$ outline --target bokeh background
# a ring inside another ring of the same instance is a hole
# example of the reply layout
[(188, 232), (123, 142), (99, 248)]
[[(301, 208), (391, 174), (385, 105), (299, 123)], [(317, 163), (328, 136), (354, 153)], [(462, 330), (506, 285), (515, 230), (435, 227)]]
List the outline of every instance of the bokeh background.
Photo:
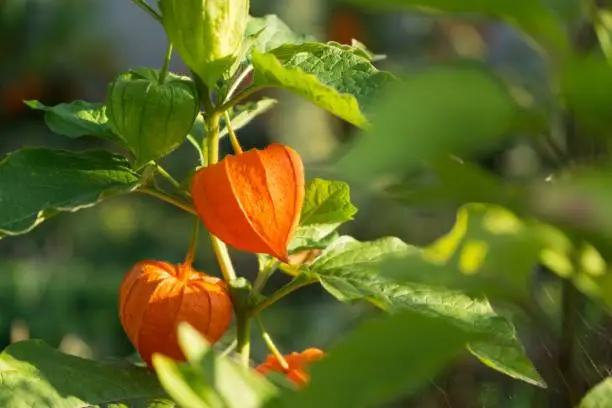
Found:
[[(41, 338), (66, 352), (93, 358), (132, 357), (134, 352), (120, 325), (117, 314), (117, 291), (124, 274), (138, 260), (149, 258), (178, 262), (184, 258), (193, 218), (151, 197), (133, 195), (113, 199), (93, 208), (52, 218), (27, 235), (0, 240), (0, 348), (26, 337)], [(0, 155), (23, 146), (50, 146), (73, 149), (105, 147), (101, 141), (85, 138), (72, 140), (51, 133), (45, 126), (41, 112), (29, 110), (21, 101), (35, 98), (48, 105), (78, 99), (95, 102), (104, 100), (107, 83), (122, 70), (142, 66), (161, 67), (166, 42), (162, 28), (128, 0), (0, 0)], [(275, 12), (297, 32), (313, 34), (319, 39), (349, 43), (354, 37), (385, 58), (378, 66), (398, 73), (427, 64), (457, 59), (475, 59), (484, 61), (544, 105), (551, 97), (547, 88), (545, 63), (526, 41), (507, 25), (480, 20), (443, 18), (404, 13), (368, 13), (336, 1), (314, 0), (252, 0), (252, 13), (255, 17)], [(353, 129), (310, 104), (284, 92), (266, 94), (283, 102), (241, 131), (243, 147), (262, 146), (271, 141), (282, 141), (297, 149), (309, 164), (326, 159), (353, 135)], [(374, 312), (368, 306), (338, 304), (316, 287), (304, 289), (265, 312), (264, 321), (282, 349), (287, 352), (311, 346), (326, 348), (362, 317)], [(530, 398), (531, 387), (503, 378), (466, 356), (411, 401), (399, 401), (393, 406), (446, 407), (489, 407), (520, 406)], [(405, 206), (361, 191), (353, 191), (353, 200), (360, 210), (356, 220), (342, 229), (362, 241), (392, 234), (414, 244), (425, 244), (446, 232), (453, 222), (454, 208)], [(482, 165), (508, 178), (517, 179), (533, 177), (549, 164), (534, 148), (519, 137), (480, 160)], [(164, 164), (179, 177), (185, 177), (189, 164), (196, 161), (191, 149), (178, 149)], [(199, 245), (196, 267), (212, 274), (218, 273), (216, 262), (204, 238)], [(256, 261), (252, 255), (233, 252), (238, 272), (252, 278), (256, 270)], [(554, 1), (558, 12), (570, 17), (576, 14), (576, 1)], [(260, 360), (266, 351), (256, 338), (253, 359)], [(176, 55), (170, 67), (174, 72), (187, 72)], [(275, 276), (270, 285), (279, 286), (287, 280), (282, 276)]]

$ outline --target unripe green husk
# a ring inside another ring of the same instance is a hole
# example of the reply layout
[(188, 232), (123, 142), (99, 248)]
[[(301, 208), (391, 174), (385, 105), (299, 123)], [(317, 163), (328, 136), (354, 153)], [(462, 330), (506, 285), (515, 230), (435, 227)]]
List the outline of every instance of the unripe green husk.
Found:
[(160, 0), (159, 4), (162, 15), (163, 24), (168, 37), (188, 67), (198, 75), (208, 87), (213, 88), (226, 71), (232, 68), (240, 54), (248, 20), (249, 0)]
[(106, 102), (106, 111), (111, 128), (135, 154), (134, 167), (139, 168), (152, 160), (158, 159), (170, 153), (182, 143), (191, 129), (199, 110), (199, 98), (193, 82), (190, 78), (168, 73), (161, 84), (158, 71), (149, 69), (127, 71), (121, 74), (109, 86)]

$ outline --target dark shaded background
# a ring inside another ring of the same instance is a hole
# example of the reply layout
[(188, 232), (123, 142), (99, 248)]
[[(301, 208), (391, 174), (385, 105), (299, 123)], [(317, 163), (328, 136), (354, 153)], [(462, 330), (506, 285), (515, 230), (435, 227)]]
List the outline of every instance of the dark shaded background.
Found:
[[(117, 291), (124, 273), (138, 260), (150, 258), (176, 262), (184, 258), (193, 218), (149, 197), (132, 195), (113, 199), (92, 209), (55, 217), (25, 236), (6, 238), (0, 241), (0, 347), (29, 336), (39, 338), (70, 353), (95, 358), (130, 356), (133, 352), (117, 318)], [(105, 147), (101, 141), (87, 138), (72, 140), (48, 132), (40, 112), (28, 110), (21, 100), (35, 98), (48, 105), (75, 99), (103, 101), (107, 83), (122, 70), (142, 66), (160, 67), (166, 45), (162, 29), (128, 0), (0, 0), (0, 154), (25, 146), (48, 146), (73, 149)], [(277, 13), (296, 30), (345, 43), (356, 37), (374, 51), (389, 56), (378, 65), (399, 72), (431, 63), (456, 59), (484, 60), (503, 76), (546, 104), (552, 100), (547, 89), (545, 64), (535, 51), (508, 26), (483, 21), (436, 18), (413, 14), (368, 14), (333, 1), (313, 0), (253, 0), (252, 14)], [(274, 139), (295, 147), (309, 163), (324, 159), (352, 135), (352, 129), (306, 102), (283, 92), (275, 95), (283, 102), (240, 133), (244, 147), (262, 146)], [(325, 348), (357, 320), (372, 311), (367, 305), (339, 305), (317, 288), (306, 288), (265, 312), (264, 320), (284, 352), (315, 346)], [(426, 407), (527, 406), (533, 388), (500, 376), (466, 356), (415, 399), (396, 405)], [(343, 230), (359, 239), (371, 239), (393, 234), (413, 244), (425, 244), (446, 231), (453, 221), (454, 208), (406, 207), (356, 190), (352, 198), (360, 210), (356, 220)], [(546, 169), (550, 162), (519, 136), (490, 156), (480, 158), (482, 164), (509, 179), (528, 178)], [(168, 158), (165, 165), (180, 178), (197, 159), (188, 148), (181, 148)], [(216, 275), (218, 267), (205, 240), (201, 240), (196, 267)], [(253, 256), (235, 252), (237, 271), (251, 278), (257, 267)], [(577, 3), (566, 0), (554, 2), (560, 13), (572, 18)], [(253, 358), (260, 360), (266, 351), (257, 340)], [(556, 302), (556, 286), (543, 288), (552, 303)], [(185, 69), (175, 56), (171, 69), (181, 72)], [(278, 286), (287, 280), (277, 275), (270, 284)], [(528, 345), (537, 358), (538, 345)], [(598, 329), (602, 339), (608, 337), (605, 329)]]

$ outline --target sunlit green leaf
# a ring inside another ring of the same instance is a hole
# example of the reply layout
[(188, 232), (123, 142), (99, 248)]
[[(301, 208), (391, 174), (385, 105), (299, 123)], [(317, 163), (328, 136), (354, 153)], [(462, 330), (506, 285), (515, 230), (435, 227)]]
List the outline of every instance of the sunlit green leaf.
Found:
[(44, 119), (46, 124), (52, 132), (73, 138), (77, 138), (83, 136), (94, 136), (114, 140), (120, 140), (111, 131), (107, 124), (106, 107), (101, 103), (91, 103), (83, 101), (75, 101), (68, 103), (63, 103), (53, 106), (46, 106), (36, 100), (33, 100), (24, 102), (31, 108), (45, 111)]
[(307, 99), (333, 114), (359, 127), (366, 127), (368, 123), (363, 110), (368, 108), (376, 93), (393, 78), (390, 74), (376, 69), (369, 60), (350, 51), (334, 45), (317, 43), (306, 43), (298, 45), (286, 45), (275, 49), (273, 53), (263, 54), (254, 51), (252, 56), (255, 73), (254, 86), (275, 86), (289, 90)]
[(133, 366), (116, 366), (97, 362), (61, 353), (38, 340), (30, 340), (12, 344), (0, 354), (0, 405), (4, 407), (29, 408), (37, 406), (46, 407), (79, 408), (94, 406), (114, 407), (168, 408), (177, 407), (174, 403), (168, 400), (155, 375), (146, 369)]
[[(421, 250), (407, 245), (397, 238), (385, 238), (375, 241), (362, 243), (349, 237), (342, 237), (331, 243), (307, 269), (311, 275), (317, 277), (325, 289), (336, 298), (342, 301), (366, 300), (386, 311), (394, 313), (404, 310), (409, 310), (428, 315), (434, 315), (466, 330), (500, 337), (482, 344), (478, 343), (470, 344), (470, 349), (484, 364), (517, 378), (535, 385), (544, 386), (543, 381), (525, 354), (522, 346), (518, 340), (512, 323), (496, 313), (486, 299), (470, 297), (454, 291), (425, 284), (413, 282), (408, 278), (399, 282), (380, 276), (380, 267), (388, 267), (388, 262), (401, 268), (406, 263), (404, 268), (397, 271), (393, 276), (402, 276), (402, 271), (411, 272), (411, 276), (444, 271), (441, 267), (425, 260)], [(447, 245), (448, 257), (456, 244)], [(411, 264), (406, 261), (415, 259), (419, 262)], [(420, 268), (414, 272), (408, 268)], [(436, 277), (431, 277), (436, 284)]]
[(579, 408), (603, 408), (612, 405), (612, 377), (607, 377), (602, 381), (590, 390), (586, 395), (580, 402)]
[(130, 191), (139, 185), (139, 176), (129, 168), (129, 164), (125, 158), (106, 151), (71, 152), (38, 148), (31, 148), (13, 152), (0, 161), (0, 236), (26, 233), (48, 218), (62, 211), (74, 211), (92, 206), (105, 198)]
[(300, 225), (325, 224), (340, 224), (344, 222), (352, 220), (358, 209), (350, 202), (350, 193), (348, 184), (340, 181), (334, 181), (315, 178), (309, 181), (306, 186), (305, 198), (300, 221)]

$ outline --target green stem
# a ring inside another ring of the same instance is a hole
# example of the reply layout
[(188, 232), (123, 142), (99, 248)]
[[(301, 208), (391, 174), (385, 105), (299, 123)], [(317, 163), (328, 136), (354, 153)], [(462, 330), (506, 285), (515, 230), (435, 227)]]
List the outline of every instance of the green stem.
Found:
[(223, 113), (231, 143), (234, 151), (237, 155), (243, 153), (243, 151), (236, 135), (231, 124), (231, 120), (229, 116), (228, 111), (224, 111)]
[(249, 363), (250, 356), (250, 317), (245, 313), (238, 313), (237, 318), (237, 339), (236, 352), (239, 354), (242, 365), (249, 368), (250, 362)]
[(250, 96), (255, 93), (267, 87), (262, 85), (258, 85), (256, 86), (251, 86), (240, 93), (233, 98), (225, 102), (221, 105), (216, 108), (216, 112), (224, 112), (228, 110), (237, 104)]
[(196, 251), (199, 232), (199, 226), (200, 222), (198, 217), (195, 217), (194, 224), (187, 253), (185, 259), (184, 263), (190, 266), (195, 258), (195, 253)]
[(562, 282), (562, 313), (561, 336), (559, 340), (557, 355), (557, 362), (561, 378), (561, 385), (565, 386), (562, 398), (568, 406), (575, 406), (579, 401), (581, 394), (581, 389), (580, 380), (577, 376), (575, 363), (576, 337), (578, 329), (579, 316), (582, 302), (580, 294), (573, 284), (571, 280), (567, 279)]
[(257, 294), (261, 293), (266, 284), (270, 277), (277, 268), (280, 261), (275, 260), (271, 260), (264, 266), (257, 276), (253, 285), (253, 293)]
[(236, 349), (237, 345), (237, 340), (234, 339), (221, 353), (221, 356), (226, 356), (231, 353)]
[(249, 312), (250, 316), (255, 316), (265, 309), (283, 298), (296, 290), (300, 288), (314, 283), (317, 281), (314, 277), (310, 279), (305, 279), (301, 282), (296, 283), (295, 279), (285, 285), (268, 297), (256, 304)]
[(168, 73), (169, 68), (169, 64), (171, 60), (173, 49), (173, 44), (169, 41), (168, 44), (167, 49), (162, 68), (160, 72), (158, 81), (160, 85), (164, 83)]
[[(236, 276), (227, 247), (222, 241), (212, 234), (210, 234), (211, 242), (225, 281), (229, 283), (235, 280)], [(206, 128), (208, 133), (206, 140), (208, 140), (208, 161), (209, 165), (217, 163), (219, 158), (219, 132), (220, 116), (218, 113), (214, 113), (207, 118), (207, 124)]]
[(175, 206), (193, 215), (197, 215), (195, 209), (189, 204), (184, 202), (177, 198), (166, 193), (156, 189), (146, 188), (141, 188), (136, 191), (155, 197), (159, 199)]
[(288, 370), (289, 366), (287, 362), (282, 354), (276, 346), (272, 339), (265, 329), (261, 320), (259, 316), (255, 316), (255, 320), (260, 330), (262, 335), (262, 339), (263, 339), (267, 347), (271, 353), (277, 360), (283, 369), (284, 370)]
[(212, 234), (208, 234), (210, 235), (211, 243), (222, 273), (223, 277), (226, 282), (233, 282), (236, 278), (236, 274), (231, 261), (227, 247), (224, 243)]
[(217, 163), (219, 159), (219, 134), (220, 122), (221, 114), (214, 112), (207, 119), (207, 127), (206, 125), (207, 135), (206, 139), (208, 142), (208, 161), (210, 165)]
[(173, 177), (160, 165), (156, 163), (155, 162), (156, 169), (159, 174), (163, 177), (174, 187), (178, 189), (180, 188), (180, 183)]
[(132, 0), (133, 3), (142, 9), (149, 14), (152, 18), (161, 23), (162, 22), (162, 18), (160, 14), (156, 11), (144, 0)]

